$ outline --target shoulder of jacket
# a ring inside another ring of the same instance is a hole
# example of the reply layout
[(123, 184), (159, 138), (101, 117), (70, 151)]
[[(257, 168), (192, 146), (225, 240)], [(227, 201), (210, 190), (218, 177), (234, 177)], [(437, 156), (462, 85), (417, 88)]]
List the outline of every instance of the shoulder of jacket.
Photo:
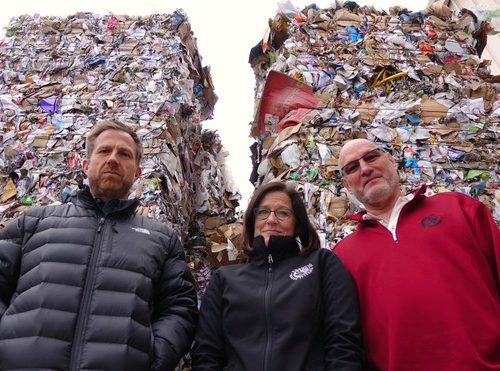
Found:
[(338, 249), (345, 248), (351, 242), (356, 239), (360, 233), (359, 229), (363, 229), (366, 225), (361, 223), (356, 226), (356, 229), (352, 232), (343, 237), (341, 240), (336, 243), (333, 249), (333, 253), (334, 252)]
[[(80, 215), (78, 211), (77, 213), (76, 210), (77, 206), (70, 204), (61, 204), (57, 205), (36, 206), (29, 208), (25, 210), (18, 216), (10, 222), (16, 223), (13, 220), (20, 220), (22, 224), (25, 231), (34, 230), (40, 221), (49, 217), (54, 218), (68, 218), (68, 216), (75, 216)], [(82, 213), (81, 215), (87, 215), (89, 214)], [(74, 207), (74, 211), (70, 210)], [(80, 208), (82, 211), (84, 210)]]
[(321, 257), (328, 256), (333, 256), (333, 254), (331, 250), (326, 248), (319, 248), (311, 253), (311, 254), (315, 253), (319, 256)]
[(76, 210), (79, 207), (73, 204), (67, 203), (68, 204), (51, 205), (41, 206), (37, 206), (26, 209), (22, 214), (29, 217), (34, 217), (61, 216), (66, 216), (68, 211), (73, 208)]
[(335, 263), (338, 259), (338, 258), (330, 249), (324, 248), (319, 248), (319, 249), (312, 252), (307, 256), (311, 258), (306, 260), (306, 261), (310, 261), (313, 263), (317, 262), (319, 264), (335, 264)]
[(431, 196), (426, 197), (429, 199), (454, 198), (460, 200), (465, 200), (470, 201), (475, 203), (479, 201), (468, 195), (464, 193), (456, 191), (452, 191), (448, 192), (444, 192), (436, 193)]
[(482, 203), (478, 200), (464, 193), (456, 191), (451, 191), (449, 192), (445, 192), (437, 193), (431, 196), (426, 197), (426, 199), (429, 204), (438, 203), (443, 203), (451, 207), (451, 203), (453, 203), (462, 209), (479, 207)]
[(350, 254), (353, 250), (355, 255), (359, 249), (361, 249), (367, 242), (363, 239), (367, 237), (362, 233), (358, 230), (365, 227), (361, 224), (357, 226), (355, 231), (347, 235), (343, 239), (336, 243), (332, 250), (333, 255), (338, 258), (342, 258), (344, 253)]

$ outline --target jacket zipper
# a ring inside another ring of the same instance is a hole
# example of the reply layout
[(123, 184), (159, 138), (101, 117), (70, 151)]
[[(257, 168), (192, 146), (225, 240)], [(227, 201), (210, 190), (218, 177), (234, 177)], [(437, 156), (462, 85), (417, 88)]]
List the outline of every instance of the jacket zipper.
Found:
[(70, 370), (78, 371), (79, 369), (80, 355), (84, 337), (84, 332), (88, 318), (88, 313), (90, 305), (92, 290), (95, 278), (96, 262), (98, 258), (101, 246), (102, 234), (101, 235), (102, 228), (105, 222), (105, 217), (100, 217), (97, 228), (95, 242), (92, 248), (91, 255), (83, 289), (81, 305), (78, 312), (77, 319), (72, 347), (70, 362)]
[(265, 290), (264, 305), (265, 303), (266, 328), (266, 336), (267, 334), (266, 342), (266, 346), (264, 356), (264, 371), (270, 370), (270, 357), (272, 341), (272, 327), (270, 301), (270, 294), (272, 290), (272, 269), (273, 259), (271, 253), (268, 256), (268, 270), (266, 283)]

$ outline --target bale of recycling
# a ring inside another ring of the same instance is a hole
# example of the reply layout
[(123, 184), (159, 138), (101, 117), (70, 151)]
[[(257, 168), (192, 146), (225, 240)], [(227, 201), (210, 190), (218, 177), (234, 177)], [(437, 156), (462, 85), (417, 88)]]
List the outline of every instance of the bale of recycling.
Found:
[[(217, 133), (202, 127), (202, 122), (212, 117), (214, 106), (217, 100), (208, 67), (203, 65), (186, 14), (180, 9), (171, 14), (155, 14), (148, 16), (104, 15), (79, 13), (65, 17), (26, 15), (13, 18), (7, 27), (6, 39), (0, 41), (0, 141), (0, 226), (30, 206), (69, 202), (87, 182), (81, 170), (81, 161), (85, 155), (85, 136), (95, 123), (105, 119), (118, 120), (134, 128), (145, 147), (141, 178), (134, 184), (132, 195), (141, 199), (140, 213), (169, 224), (176, 230), (185, 244), (195, 276), (203, 277), (205, 250), (210, 251), (212, 243), (209, 237), (218, 228), (236, 221), (240, 197), (225, 163), (227, 155)], [(220, 225), (214, 226), (203, 223), (208, 218), (218, 218)]]
[(338, 163), (338, 153), (345, 140), (362, 137), (374, 140), (398, 159), (400, 177), (406, 191), (426, 182), (434, 192), (460, 191), (479, 199), (490, 207), (496, 221), (500, 224), (499, 154), (500, 86), (489, 72), (489, 61), (481, 61), (476, 51), (483, 47), (473, 35), (480, 26), (480, 20), (468, 9), (455, 13), (441, 3), (419, 13), (395, 6), (388, 13), (348, 1), (322, 9), (313, 4), (300, 10), (288, 2), (280, 3), (278, 13), (270, 22), (270, 29), (265, 38), (250, 52), (250, 62), (256, 77), (256, 112), (250, 131), (256, 141), (251, 148), (254, 167), (250, 180), (256, 185), (277, 180), (294, 181), (304, 197), (309, 214), (319, 231), (324, 247), (329, 247), (352, 231), (353, 225), (344, 217), (362, 206), (348, 194), (342, 184)]

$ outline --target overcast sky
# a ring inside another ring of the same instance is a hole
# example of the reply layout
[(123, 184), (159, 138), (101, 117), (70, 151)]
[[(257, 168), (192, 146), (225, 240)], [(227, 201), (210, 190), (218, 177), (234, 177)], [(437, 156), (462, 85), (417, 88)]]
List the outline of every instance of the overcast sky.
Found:
[[(242, 206), (246, 206), (247, 200), (253, 189), (248, 180), (251, 170), (250, 153), (248, 148), (253, 142), (248, 136), (249, 124), (253, 117), (254, 103), (254, 90), (255, 82), (252, 70), (247, 62), (250, 49), (262, 38), (266, 28), (268, 18), (273, 18), (278, 8), (278, 2), (271, 0), (228, 1), (218, 0), (88, 0), (84, 1), (66, 0), (19, 0), (4, 2), (0, 14), (0, 26), (5, 27), (11, 17), (26, 14), (57, 15), (69, 15), (79, 11), (89, 11), (99, 14), (113, 14), (145, 15), (155, 13), (170, 13), (180, 7), (186, 11), (198, 44), (198, 49), (202, 57), (203, 65), (210, 65), (216, 93), (219, 97), (213, 120), (204, 122), (204, 127), (218, 131), (225, 147), (230, 152), (229, 163), (236, 183), (243, 197)], [(379, 9), (387, 9), (394, 5), (403, 5), (412, 10), (423, 10), (428, 0), (401, 1), (395, 0), (366, 0), (356, 2), (360, 5), (370, 4)], [(329, 7), (332, 1), (291, 1), (298, 8), (314, 3), (322, 8)]]

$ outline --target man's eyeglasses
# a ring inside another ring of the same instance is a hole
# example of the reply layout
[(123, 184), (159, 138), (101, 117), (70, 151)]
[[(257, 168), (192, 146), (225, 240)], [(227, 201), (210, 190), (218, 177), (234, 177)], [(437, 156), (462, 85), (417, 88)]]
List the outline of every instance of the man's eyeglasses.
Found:
[(362, 160), (366, 163), (372, 163), (378, 160), (385, 152), (382, 150), (377, 148), (366, 153), (361, 157), (359, 159), (353, 160), (349, 162), (341, 168), (342, 172), (347, 175), (349, 175), (355, 173), (360, 167), (360, 160)]
[(265, 208), (254, 208), (253, 211), (256, 218), (256, 219), (261, 220), (265, 220), (269, 217), (271, 213), (274, 213), (275, 217), (279, 219), (280, 220), (286, 220), (290, 218), (294, 215), (292, 210), (291, 210), (287, 208), (282, 208), (274, 210), (272, 210)]

